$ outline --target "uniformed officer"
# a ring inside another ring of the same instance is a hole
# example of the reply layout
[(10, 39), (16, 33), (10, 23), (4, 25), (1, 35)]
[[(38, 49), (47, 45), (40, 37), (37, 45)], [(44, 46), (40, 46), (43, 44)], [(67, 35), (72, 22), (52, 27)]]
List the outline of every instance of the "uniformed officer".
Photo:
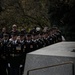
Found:
[(20, 34), (20, 39), (17, 39), (17, 35), (16, 34), (12, 34), (12, 37), (9, 42), (9, 46), (10, 56), (8, 65), (9, 69), (9, 75), (14, 75), (12, 74), (17, 75), (22, 75), (23, 73), (24, 67), (24, 65), (25, 61), (24, 63), (25, 59), (25, 50), (24, 45), (25, 47), (25, 42), (24, 37), (25, 39), (24, 34)]
[(20, 62), (19, 60), (20, 66), (20, 75), (22, 75), (23, 74), (25, 62), (26, 56), (25, 47), (26, 49), (25, 42), (25, 35), (26, 34), (22, 33), (20, 35), (20, 40), (18, 42), (17, 50), (19, 50), (19, 54), (20, 54), (19, 58)]
[(36, 38), (37, 34), (35, 32), (32, 36), (34, 37), (32, 39), (33, 51), (38, 49), (38, 42)]
[(9, 56), (8, 67), (9, 67), (8, 74), (9, 75), (19, 75), (19, 64), (20, 66), (19, 60), (20, 62), (19, 58), (20, 54), (19, 55), (19, 50), (21, 50), (21, 48), (20, 47), (16, 47), (18, 46), (17, 39), (17, 34), (15, 33), (13, 33), (10, 40), (9, 41), (8, 48), (9, 46), (9, 54), (10, 52)]
[(43, 33), (42, 31), (39, 35), (39, 40), (41, 45), (40, 48), (43, 48), (45, 46), (44, 43), (45, 45), (44, 40)]
[(2, 73), (3, 75), (7, 75), (7, 71), (6, 73), (7, 67), (8, 55), (8, 48), (9, 36), (8, 34), (3, 34), (3, 38), (1, 42), (1, 55), (2, 61), (1, 59), (2, 65), (1, 63), (2, 69)]
[(37, 47), (38, 45), (37, 49), (39, 49), (43, 47), (43, 41), (40, 40), (40, 33), (38, 32), (36, 33), (36, 37)]
[(49, 45), (48, 36), (47, 32), (44, 32), (43, 34), (44, 46), (44, 47)]
[(56, 30), (57, 42), (61, 42), (62, 40), (62, 38), (61, 31), (58, 30), (57, 32)]
[(26, 54), (33, 51), (33, 47), (32, 43), (33, 45), (31, 34), (27, 34), (26, 37), (25, 45), (26, 49), (25, 47), (25, 52)]
[(54, 44), (54, 39), (52, 35), (53, 35), (52, 30), (51, 28), (49, 31), (48, 37), (49, 43), (49, 45)]

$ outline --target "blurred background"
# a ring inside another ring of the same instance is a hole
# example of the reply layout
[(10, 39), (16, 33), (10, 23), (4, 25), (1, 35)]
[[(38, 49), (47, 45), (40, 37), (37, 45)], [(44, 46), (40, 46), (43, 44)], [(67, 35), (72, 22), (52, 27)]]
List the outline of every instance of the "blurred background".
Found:
[(74, 32), (75, 28), (75, 0), (0, 0), (0, 32), (2, 28), (5, 27), (9, 30), (11, 30), (13, 24), (16, 24), (18, 26), (18, 30), (22, 30), (20, 29), (24, 28), (28, 31), (30, 31), (33, 27), (38, 26), (42, 28), (44, 28), (46, 26), (50, 28), (54, 26), (58, 27), (61, 31), (63, 35), (67, 41), (75, 41), (75, 30)]

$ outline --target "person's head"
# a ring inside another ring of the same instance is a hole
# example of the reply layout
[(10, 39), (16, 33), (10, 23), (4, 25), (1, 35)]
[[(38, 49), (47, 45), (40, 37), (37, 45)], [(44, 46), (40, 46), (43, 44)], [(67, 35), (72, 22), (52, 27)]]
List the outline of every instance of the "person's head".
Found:
[(42, 31), (39, 35), (39, 38), (42, 39), (43, 37), (43, 33)]
[(33, 40), (36, 40), (37, 38), (37, 34), (35, 32), (32, 36)]
[(31, 34), (27, 34), (26, 36), (26, 40), (31, 40), (32, 39)]
[(6, 32), (6, 28), (4, 26), (2, 29), (2, 32)]
[(12, 37), (13, 40), (16, 40), (17, 38), (17, 34), (16, 33), (12, 33), (11, 37)]
[(15, 31), (17, 30), (17, 25), (15, 23), (12, 27), (12, 30)]
[(4, 40), (8, 40), (9, 39), (9, 35), (7, 34), (3, 34), (3, 38)]
[(41, 30), (41, 28), (40, 27), (36, 27), (36, 32), (40, 32)]
[(52, 36), (53, 35), (53, 31), (52, 27), (49, 31), (49, 36)]
[(46, 32), (48, 29), (48, 27), (44, 27), (43, 32)]
[(40, 32), (36, 32), (36, 39), (39, 39)]
[(26, 34), (26, 31), (23, 27), (21, 30), (21, 34)]
[(24, 34), (20, 34), (20, 40), (24, 40), (25, 39), (25, 35)]
[(52, 32), (53, 34), (57, 32), (56, 31), (59, 29), (56, 27), (52, 27)]
[(48, 32), (44, 32), (43, 35), (44, 38), (47, 38), (48, 36)]

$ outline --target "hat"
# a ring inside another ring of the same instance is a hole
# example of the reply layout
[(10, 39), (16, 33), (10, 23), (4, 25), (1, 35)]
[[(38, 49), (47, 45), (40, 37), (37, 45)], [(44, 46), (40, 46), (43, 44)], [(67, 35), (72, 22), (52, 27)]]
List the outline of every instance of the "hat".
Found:
[(33, 34), (37, 32), (35, 31), (37, 30), (33, 29), (31, 30), (30, 30), (29, 34)]
[(36, 27), (36, 31), (40, 31), (42, 29), (40, 27)]
[(13, 28), (18, 26), (16, 25), (15, 23), (12, 27)]

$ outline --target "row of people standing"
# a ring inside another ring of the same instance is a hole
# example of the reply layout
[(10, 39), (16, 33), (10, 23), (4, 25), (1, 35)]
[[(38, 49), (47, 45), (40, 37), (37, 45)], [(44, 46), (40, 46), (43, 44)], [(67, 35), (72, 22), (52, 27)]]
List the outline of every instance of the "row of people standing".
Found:
[[(53, 28), (45, 32), (41, 32), (37, 31), (34, 30), (30, 32), (27, 34), (26, 34), (22, 31), (21, 31), (20, 35), (16, 29), (13, 30), (16, 30), (16, 32), (12, 31), (11, 34), (11, 39), (10, 36), (8, 33), (4, 33), (2, 36), (2, 39), (0, 41), (0, 58), (2, 62), (0, 62), (0, 63), (2, 67), (0, 68), (4, 69), (1, 71), (5, 71), (1, 73), (5, 73), (2, 75), (8, 75), (6, 74), (11, 75), (22, 75), (24, 67), (24, 65), (27, 52), (28, 53), (36, 50), (50, 45), (55, 43), (63, 41), (62, 40), (62, 36), (60, 31), (56, 28)], [(13, 25), (13, 26), (15, 29), (16, 25)]]

